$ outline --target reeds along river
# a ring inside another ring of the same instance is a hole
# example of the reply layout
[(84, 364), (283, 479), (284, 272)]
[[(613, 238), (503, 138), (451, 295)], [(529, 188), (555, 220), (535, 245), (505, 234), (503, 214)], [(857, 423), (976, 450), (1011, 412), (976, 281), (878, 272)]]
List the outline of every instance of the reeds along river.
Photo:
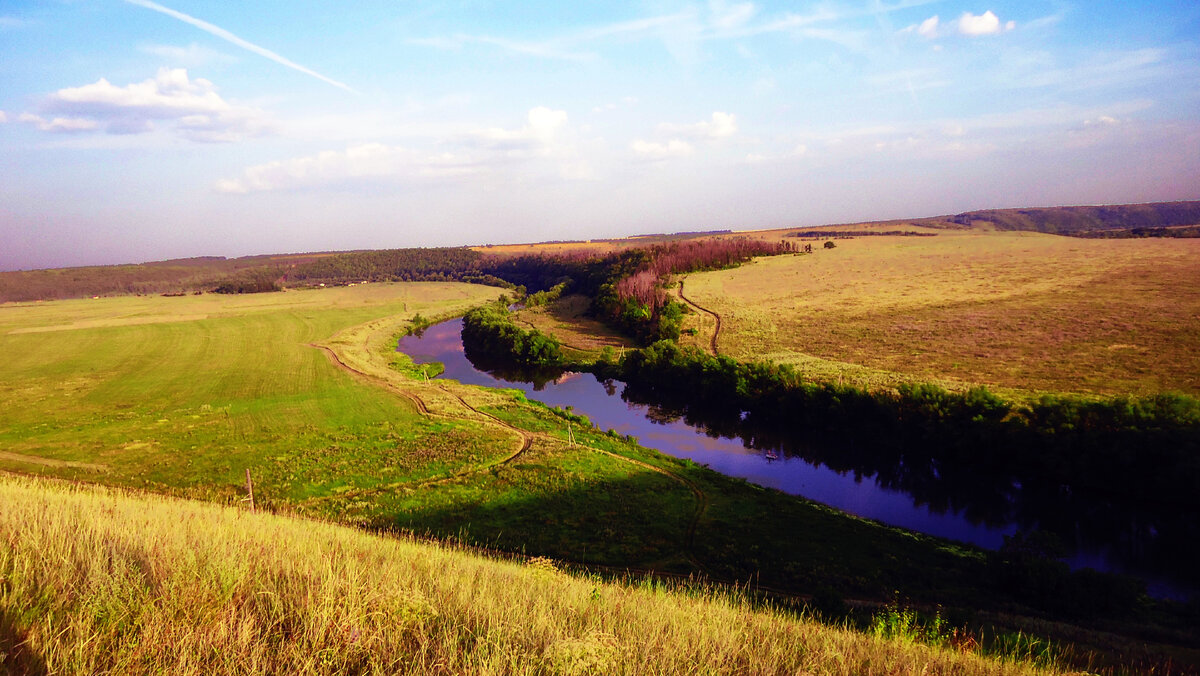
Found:
[(533, 399), (586, 416), (601, 429), (637, 437), (642, 445), (679, 458), (686, 458), (720, 472), (822, 503), (857, 516), (993, 550), (1001, 548), (1006, 537), (1020, 532), (1043, 531), (1055, 534), (1071, 553), (1065, 559), (1072, 567), (1130, 574), (1144, 579), (1151, 594), (1179, 598), (1195, 595), (1194, 573), (1187, 562), (1194, 562), (1199, 526), (1190, 515), (1103, 500), (1073, 493), (1069, 487), (1026, 485), (994, 472), (943, 468), (933, 461), (916, 463), (874, 452), (864, 444), (809, 443), (803, 429), (780, 431), (757, 428), (734, 411), (720, 417), (695, 413), (682, 404), (671, 407), (617, 381), (602, 382), (590, 373), (533, 373), (506, 371), (474, 355), (469, 360), (461, 339), (462, 320), (452, 320), (428, 328), (422, 335), (402, 338), (397, 347), (418, 362), (438, 361), (446, 365), (443, 377), (474, 385), (520, 389)]

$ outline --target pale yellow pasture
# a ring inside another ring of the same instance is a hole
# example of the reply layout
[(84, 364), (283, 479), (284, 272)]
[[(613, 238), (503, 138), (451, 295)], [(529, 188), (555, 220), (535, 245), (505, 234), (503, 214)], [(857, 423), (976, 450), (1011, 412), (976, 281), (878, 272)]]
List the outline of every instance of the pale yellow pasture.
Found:
[[(764, 258), (732, 270), (692, 274), (685, 279), (685, 295), (722, 316), (721, 352), (742, 359), (769, 358), (797, 364), (815, 359), (864, 367), (877, 385), (912, 379), (984, 384), (1011, 389), (1143, 394), (1165, 390), (1200, 391), (1200, 287), (1200, 239), (1089, 240), (1025, 232), (946, 231), (933, 237), (874, 236), (835, 240), (836, 248), (825, 250), (818, 239), (811, 255)], [(701, 331), (692, 340), (699, 346), (707, 346), (708, 335)]]

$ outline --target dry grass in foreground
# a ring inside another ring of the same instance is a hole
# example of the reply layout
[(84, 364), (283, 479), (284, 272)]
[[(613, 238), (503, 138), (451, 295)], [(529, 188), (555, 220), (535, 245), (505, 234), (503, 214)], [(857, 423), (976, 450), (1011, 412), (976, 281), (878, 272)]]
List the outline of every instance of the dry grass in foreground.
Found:
[[(1000, 389), (1115, 394), (1150, 394), (1168, 390), (1200, 394), (1200, 293), (1194, 281), (1200, 277), (1200, 239), (1091, 240), (1021, 232), (943, 231), (934, 237), (879, 236), (837, 240), (835, 249), (814, 246), (814, 255), (765, 258), (736, 269), (692, 274), (685, 281), (686, 296), (721, 315), (720, 352), (742, 360), (765, 359), (793, 363), (815, 376), (869, 387), (916, 381), (979, 383)], [(694, 344), (707, 349), (712, 328), (698, 324)]]
[(9, 477), (0, 479), (0, 672), (73, 674), (350, 673), (638, 673), (791, 673), (881, 674), (898, 673), (1031, 673), (1031, 667), (899, 641), (886, 641), (771, 611), (756, 610), (729, 593), (671, 593), (649, 583), (625, 586), (565, 575), (544, 559), (527, 563), (501, 562), (429, 544), (373, 536), (342, 527), (204, 504)]

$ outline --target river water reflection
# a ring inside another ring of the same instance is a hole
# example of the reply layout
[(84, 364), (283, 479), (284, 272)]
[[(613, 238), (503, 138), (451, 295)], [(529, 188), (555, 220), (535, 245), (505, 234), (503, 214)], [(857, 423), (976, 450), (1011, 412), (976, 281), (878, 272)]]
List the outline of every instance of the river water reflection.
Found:
[[(1005, 535), (1046, 526), (1040, 522), (1063, 518), (1065, 496), (1058, 495), (1035, 506), (1022, 496), (1021, 487), (1000, 482), (982, 487), (958, 481), (959, 493), (940, 490), (926, 484), (939, 484), (936, 468), (856, 467), (813, 459), (829, 456), (829, 450), (806, 449), (801, 441), (776, 442), (744, 436), (721, 436), (701, 422), (683, 420), (680, 414), (641, 402), (619, 382), (602, 382), (590, 373), (565, 373), (554, 379), (529, 382), (516, 375), (478, 369), (466, 356), (461, 339), (461, 319), (432, 326), (421, 335), (402, 338), (397, 348), (420, 363), (435, 361), (445, 364), (444, 377), (471, 384), (522, 390), (529, 398), (585, 415), (601, 429), (635, 436), (642, 445), (676, 457), (689, 459), (722, 473), (822, 503), (860, 517), (993, 550), (1003, 545)], [(1144, 579), (1153, 595), (1179, 597), (1194, 595), (1190, 586), (1147, 564), (1147, 536), (1157, 536), (1157, 525), (1141, 516), (1089, 504), (1081, 509), (1074, 501), (1067, 511), (1101, 512), (1095, 517), (1100, 524), (1057, 524), (1056, 531), (1082, 532), (1092, 537), (1075, 537), (1074, 552), (1067, 560), (1071, 566), (1134, 574)]]

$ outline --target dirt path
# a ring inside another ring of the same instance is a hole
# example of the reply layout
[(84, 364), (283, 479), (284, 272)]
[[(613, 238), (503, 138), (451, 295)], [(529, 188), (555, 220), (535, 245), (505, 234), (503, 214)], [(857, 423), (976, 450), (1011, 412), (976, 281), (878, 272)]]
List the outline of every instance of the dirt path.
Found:
[(94, 463), (60, 460), (27, 455), (5, 451), (0, 451), (0, 460), (6, 460), (52, 467), (66, 467), (83, 469), (100, 472), (106, 472), (111, 469), (106, 465)]
[[(554, 443), (563, 443), (563, 440), (548, 434), (535, 434), (517, 427), (472, 405), (442, 382), (432, 381), (421, 384), (414, 381), (411, 387), (402, 386), (392, 379), (373, 374), (349, 364), (329, 345), (311, 344), (309, 346), (322, 350), (332, 364), (361, 380), (386, 389), (410, 401), (419, 415), (457, 421), (481, 422), (516, 434), (520, 440), (519, 448), (502, 459), (481, 465), (462, 468), (446, 474), (415, 481), (400, 482), (332, 495), (315, 497), (301, 503), (305, 506), (335, 499), (353, 498), (399, 490), (420, 488), (449, 482), (508, 464), (530, 449), (536, 437)], [(710, 503), (702, 489), (688, 478), (664, 468), (598, 448), (580, 444), (581, 448), (658, 473), (687, 488), (695, 498), (695, 508), (687, 526), (685, 536), (685, 556), (700, 572), (705, 568), (695, 556), (695, 545), (699, 524)], [(457, 416), (431, 412), (427, 403), (415, 390), (434, 388), (451, 397), (465, 408), (483, 419), (466, 416)], [(369, 354), (369, 336), (361, 347)]]
[[(511, 462), (530, 449), (534, 439), (533, 435), (473, 406), (457, 393), (452, 392), (440, 383), (423, 385), (435, 387), (449, 395), (469, 410), (485, 419), (484, 423), (499, 427), (517, 435), (521, 441), (515, 451), (499, 460), (481, 465), (463, 468), (447, 474), (416, 481), (393, 483), (360, 490), (312, 498), (300, 504), (306, 506), (338, 498), (358, 497), (407, 488), (417, 488), (442, 483), (488, 470)], [(409, 400), (421, 416), (458, 421), (482, 422), (473, 418), (432, 413), (423, 399), (417, 394), (394, 383), (351, 367), (329, 346), (315, 344), (311, 346), (322, 350), (333, 364), (362, 380), (385, 388)]]
[(704, 313), (711, 315), (715, 320), (715, 328), (710, 343), (713, 356), (719, 356), (718, 344), (718, 340), (721, 328), (721, 318), (719, 314), (707, 308), (701, 306), (685, 296), (683, 292), (684, 280), (680, 280), (678, 293), (681, 299), (696, 309)]

